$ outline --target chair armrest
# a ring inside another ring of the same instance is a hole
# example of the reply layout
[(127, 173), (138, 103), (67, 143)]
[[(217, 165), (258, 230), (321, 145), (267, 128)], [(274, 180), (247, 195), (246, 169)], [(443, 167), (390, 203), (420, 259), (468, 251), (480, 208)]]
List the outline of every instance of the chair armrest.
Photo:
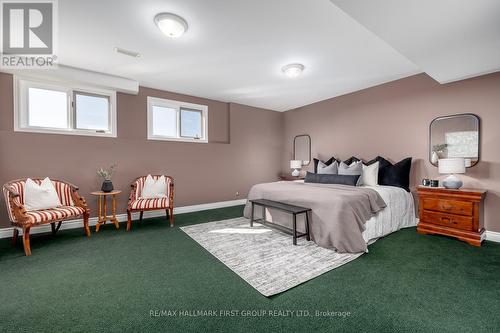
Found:
[[(79, 207), (84, 209), (86, 213), (90, 213), (90, 211), (86, 202), (85, 198), (79, 195), (79, 194), (77, 191), (78, 188), (75, 186), (73, 187), (72, 188), (72, 196), (73, 202), (76, 207)], [(71, 187), (71, 184), (67, 184), (70, 185)]]
[(29, 219), (27, 215), (27, 212), (24, 206), (20, 202), (20, 195), (13, 187), (8, 185), (4, 185), (4, 189), (8, 191), (8, 201), (7, 205), (10, 210), (11, 208), (12, 215), (16, 220), (10, 222), (14, 223), (23, 225), (28, 223)]

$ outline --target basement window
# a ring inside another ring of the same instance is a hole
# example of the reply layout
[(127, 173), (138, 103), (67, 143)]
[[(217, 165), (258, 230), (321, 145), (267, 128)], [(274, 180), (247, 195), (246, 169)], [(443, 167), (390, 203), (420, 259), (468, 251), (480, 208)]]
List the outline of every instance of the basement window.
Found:
[(208, 143), (208, 107), (205, 105), (201, 105), (152, 97), (148, 97), (147, 101), (148, 115), (148, 140), (155, 140), (180, 141), (185, 142)]
[(15, 122), (14, 131), (57, 134), (116, 137), (116, 93), (112, 91), (106, 91), (90, 87), (84, 87), (76, 85), (15, 77), (14, 82), (14, 95), (15, 104), (14, 108)]

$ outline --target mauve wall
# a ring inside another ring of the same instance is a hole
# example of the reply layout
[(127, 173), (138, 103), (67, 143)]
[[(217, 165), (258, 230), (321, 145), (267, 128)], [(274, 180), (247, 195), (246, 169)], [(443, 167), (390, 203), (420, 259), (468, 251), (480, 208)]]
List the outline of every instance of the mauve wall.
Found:
[[(398, 161), (410, 155), (414, 158), (411, 175), (411, 185), (416, 186), (423, 177), (442, 178), (428, 160), (428, 138), (429, 124), (435, 117), (461, 113), (476, 113), (481, 119), (481, 160), (478, 165), (467, 170), (467, 174), (463, 176), (465, 187), (476, 188), (484, 188), (488, 190), (485, 210), (486, 230), (500, 232), (500, 73), (497, 73), (453, 83), (441, 85), (426, 75), (422, 74), (350, 94), (316, 103), (284, 113), (284, 140), (285, 156), (282, 161), (283, 169), (289, 172), (288, 161), (292, 155), (292, 144), (294, 135), (306, 133), (312, 137), (312, 155), (324, 159), (334, 156), (338, 158), (345, 159), (353, 155), (366, 159), (381, 155), (393, 161)], [(312, 170), (312, 162), (309, 169)]]
[[(85, 196), (92, 210), (92, 216), (96, 215), (96, 198), (88, 194), (101, 186), (95, 174), (97, 168), (117, 162), (118, 170), (113, 182), (116, 188), (126, 192), (119, 196), (118, 213), (124, 213), (131, 183), (135, 177), (151, 173), (167, 173), (175, 178), (175, 206), (182, 206), (246, 198), (249, 188), (256, 183), (275, 180), (281, 169), (282, 157), (282, 113), (177, 94), (141, 87), (139, 95), (117, 94), (117, 104), (118, 138), (108, 138), (47, 134), (22, 133), (13, 131), (13, 87), (11, 75), (0, 72), (0, 185), (13, 179), (35, 176), (46, 176), (67, 180), (79, 186), (81, 195)], [(147, 140), (147, 96), (151, 96), (209, 105), (209, 144)], [(0, 228), (9, 226), (5, 205), (2, 198), (0, 208)], [(240, 196), (234, 196), (238, 190)]]

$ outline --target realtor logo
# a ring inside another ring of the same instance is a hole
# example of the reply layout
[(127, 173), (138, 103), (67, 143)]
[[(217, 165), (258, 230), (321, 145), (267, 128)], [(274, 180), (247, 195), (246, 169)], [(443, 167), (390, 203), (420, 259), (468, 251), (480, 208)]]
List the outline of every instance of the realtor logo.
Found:
[(1, 53), (2, 58), (0, 67), (22, 69), (49, 68), (54, 66), (57, 58), (54, 54), (55, 52), (56, 12), (57, 4), (56, 0), (50, 0), (40, 1), (32, 0), (32, 2), (13, 0), (0, 0), (1, 4), (1, 11), (2, 23), (1, 27), (2, 47)]

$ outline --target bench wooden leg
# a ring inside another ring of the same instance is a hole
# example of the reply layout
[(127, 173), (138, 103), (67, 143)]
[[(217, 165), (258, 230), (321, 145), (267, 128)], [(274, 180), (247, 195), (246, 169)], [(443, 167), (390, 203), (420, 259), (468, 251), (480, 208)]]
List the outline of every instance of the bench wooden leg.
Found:
[(250, 223), (250, 227), (253, 227), (254, 213), (254, 204), (252, 201), (251, 208), (251, 214)]
[(57, 225), (56, 227), (56, 222), (54, 222), (50, 223), (51, 227), (52, 236), (53, 235), (55, 235), (59, 229), (61, 225), (62, 221), (59, 221)]
[(83, 217), (84, 230), (86, 237), (90, 237), (91, 234), (89, 226), (89, 213), (85, 213), (84, 212)]
[(296, 215), (294, 212), (293, 217), (293, 245), (297, 245), (297, 240), (296, 223)]
[(143, 211), (140, 211), (140, 215), (139, 220), (141, 223), (143, 219)]
[(30, 227), (23, 227), (23, 241), (24, 251), (26, 256), (30, 256), (31, 255), (30, 242)]
[(309, 217), (309, 212), (306, 212), (305, 215), (305, 219), (306, 237), (307, 241), (309, 241), (311, 240), (310, 235)]
[(16, 246), (19, 233), (19, 229), (15, 227), (13, 229), (12, 246)]

